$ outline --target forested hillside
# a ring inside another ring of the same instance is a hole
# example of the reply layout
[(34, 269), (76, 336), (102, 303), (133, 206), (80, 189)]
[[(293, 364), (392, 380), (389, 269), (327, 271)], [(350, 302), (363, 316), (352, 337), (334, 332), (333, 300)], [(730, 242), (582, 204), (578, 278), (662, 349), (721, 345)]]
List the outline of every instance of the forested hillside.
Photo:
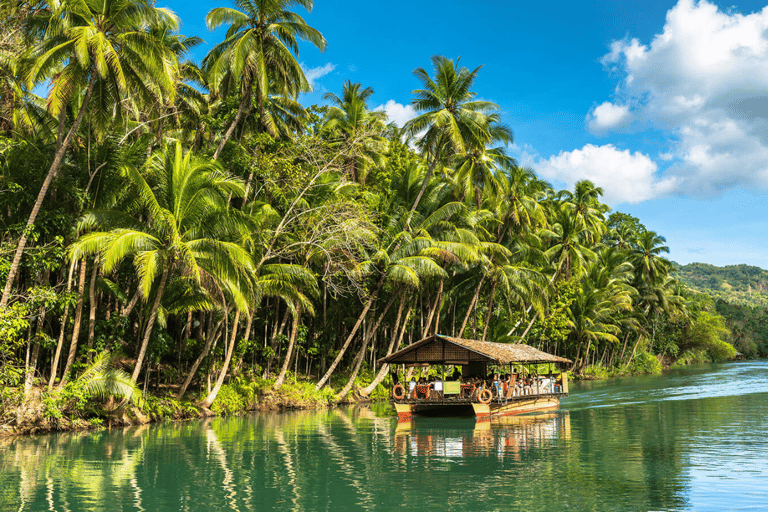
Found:
[(571, 190), (556, 190), (507, 154), (514, 137), (487, 91), (473, 91), (480, 70), (439, 55), (416, 70), (411, 104), (418, 116), (400, 127), (372, 107), (370, 86), (349, 81), (323, 105), (305, 106), (299, 101), (309, 85), (297, 58), (302, 44), (326, 48), (324, 36), (290, 8), (312, 8), (312, 1), (237, 2), (238, 9), (213, 8), (205, 19), (210, 28), (227, 27), (226, 39), (215, 44), (199, 66), (186, 58), (200, 39), (179, 34), (180, 19), (144, 0), (63, 1), (2, 4), (0, 20), (0, 241), (0, 413), (9, 424), (27, 404), (38, 404), (34, 414), (54, 423), (65, 414), (99, 419), (119, 396), (154, 411), (238, 411), (264, 394), (332, 401), (379, 394), (390, 370), (376, 361), (409, 343), (433, 333), (504, 342), (525, 342), (573, 360), (572, 372), (658, 372), (660, 361), (725, 359), (735, 352), (724, 340), (724, 323), (709, 299), (691, 292), (674, 278), (664, 237), (602, 203), (602, 189), (582, 180)]
[(702, 263), (692, 263), (684, 266), (679, 266), (676, 275), (679, 280), (692, 289), (706, 294), (729, 303), (753, 307), (768, 307), (768, 271), (757, 267), (745, 265), (736, 265), (720, 267)]
[(700, 263), (694, 263), (677, 267), (676, 277), (689, 288), (714, 298), (717, 312), (725, 317), (729, 329), (728, 340), (742, 353), (749, 357), (768, 357), (768, 271), (755, 266), (737, 265), (721, 267)]

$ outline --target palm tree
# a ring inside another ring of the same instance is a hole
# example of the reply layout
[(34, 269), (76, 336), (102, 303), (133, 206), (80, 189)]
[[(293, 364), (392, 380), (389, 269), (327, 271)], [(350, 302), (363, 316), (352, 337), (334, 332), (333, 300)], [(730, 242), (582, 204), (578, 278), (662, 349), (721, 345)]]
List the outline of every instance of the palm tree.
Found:
[(99, 96), (97, 107), (100, 117), (121, 114), (122, 99), (129, 96), (142, 100), (164, 95), (171, 99), (173, 92), (175, 58), (150, 31), (154, 27), (177, 29), (177, 18), (168, 10), (155, 7), (145, 0), (65, 0), (51, 5), (51, 10), (41, 10), (37, 23), (42, 27), (43, 40), (34, 53), (32, 65), (27, 77), (28, 86), (50, 80), (51, 84), (48, 100), (48, 112), (59, 120), (62, 129), (68, 105), (77, 106), (77, 114), (69, 130), (60, 129), (57, 138), (55, 155), (18, 243), (0, 302), (0, 309), (7, 305), (12, 287), (31, 228), (34, 224), (51, 183), (58, 173), (73, 137), (79, 128), (95, 94)]
[(556, 217), (550, 228), (541, 230), (540, 234), (544, 238), (550, 240), (551, 246), (543, 253), (552, 262), (555, 269), (555, 278), (563, 274), (566, 279), (570, 279), (574, 270), (580, 271), (587, 261), (593, 261), (596, 256), (590, 248), (588, 243), (591, 233), (577, 218), (572, 209), (561, 206), (556, 210)]
[(637, 280), (648, 286), (665, 278), (669, 272), (671, 265), (669, 261), (661, 256), (662, 253), (669, 253), (669, 248), (665, 245), (666, 239), (652, 231), (646, 231), (638, 236), (635, 240), (635, 246), (631, 251), (632, 257), (634, 262)]
[(604, 213), (610, 208), (598, 201), (603, 192), (602, 187), (595, 187), (591, 181), (585, 180), (581, 180), (575, 184), (574, 192), (563, 191), (559, 194), (560, 198), (564, 198), (566, 207), (573, 212), (578, 222), (587, 230), (585, 233), (588, 241), (593, 244), (598, 241), (606, 230), (605, 219)]
[(345, 81), (341, 98), (332, 93), (326, 93), (323, 98), (329, 100), (334, 104), (328, 110), (327, 117), (321, 132), (333, 141), (338, 140), (337, 146), (345, 155), (343, 166), (344, 172), (349, 174), (353, 181), (364, 185), (367, 168), (382, 161), (382, 153), (386, 150), (385, 139), (380, 135), (385, 129), (384, 121), (387, 115), (383, 112), (370, 112), (365, 101), (373, 94), (373, 89), (369, 87), (363, 89), (361, 84)]
[(458, 68), (459, 58), (455, 61), (442, 56), (432, 56), (434, 80), (424, 68), (418, 68), (413, 72), (423, 83), (424, 88), (412, 91), (417, 97), (411, 101), (414, 108), (422, 114), (408, 122), (404, 128), (407, 134), (414, 135), (425, 131), (419, 142), (419, 146), (430, 162), (420, 191), (411, 208), (411, 213), (417, 209), (438, 162), (446, 156), (464, 153), (470, 147), (483, 147), (492, 140), (489, 131), (489, 114), (499, 110), (499, 106), (491, 102), (476, 100), (476, 94), (470, 90), (474, 82), (480, 67), (470, 71), (465, 67)]
[(205, 19), (211, 31), (224, 24), (229, 25), (224, 41), (216, 45), (203, 60), (203, 66), (209, 71), (211, 91), (217, 94), (226, 94), (236, 87), (241, 97), (237, 113), (225, 133), (214, 155), (216, 160), (227, 142), (250, 109), (252, 99), (255, 94), (257, 110), (261, 115), (265, 99), (273, 92), (293, 98), (300, 92), (308, 90), (309, 85), (297, 59), (299, 49), (298, 40), (309, 41), (322, 51), (327, 45), (321, 33), (308, 25), (302, 17), (288, 9), (298, 5), (311, 12), (314, 0), (234, 0), (235, 8), (218, 7), (211, 10)]
[(140, 282), (141, 292), (146, 301), (154, 297), (132, 378), (135, 383), (139, 375), (163, 294), (170, 275), (180, 273), (191, 276), (197, 283), (227, 291), (238, 310), (248, 312), (247, 291), (242, 288), (243, 274), (254, 270), (252, 260), (238, 240), (249, 226), (227, 207), (228, 195), (241, 196), (244, 189), (240, 181), (224, 173), (216, 162), (195, 159), (190, 152), (184, 155), (180, 143), (154, 153), (144, 166), (144, 175), (131, 166), (124, 166), (123, 173), (136, 195), (136, 202), (143, 207), (134, 219), (113, 211), (88, 213), (81, 221), (81, 228), (108, 228), (110, 230), (85, 233), (70, 249), (70, 258), (80, 258), (89, 253), (99, 253), (104, 273), (112, 272), (125, 257), (132, 257)]

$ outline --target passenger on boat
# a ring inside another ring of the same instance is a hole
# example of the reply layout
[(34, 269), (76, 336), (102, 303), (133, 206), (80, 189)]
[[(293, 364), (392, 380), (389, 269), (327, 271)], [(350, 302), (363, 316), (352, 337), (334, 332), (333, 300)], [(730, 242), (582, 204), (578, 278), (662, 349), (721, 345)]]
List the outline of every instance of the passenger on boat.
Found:
[(432, 388), (434, 390), (435, 394), (435, 398), (439, 398), (438, 399), (443, 397), (443, 382), (440, 378), (436, 378), (433, 383)]
[(494, 396), (498, 397), (502, 396), (501, 393), (501, 382), (499, 378), (499, 375), (495, 373), (494, 375), (493, 373), (493, 379), (491, 383)]
[(417, 397), (415, 395), (416, 381), (414, 377), (412, 377), (410, 382), (409, 383), (409, 397), (413, 399)]

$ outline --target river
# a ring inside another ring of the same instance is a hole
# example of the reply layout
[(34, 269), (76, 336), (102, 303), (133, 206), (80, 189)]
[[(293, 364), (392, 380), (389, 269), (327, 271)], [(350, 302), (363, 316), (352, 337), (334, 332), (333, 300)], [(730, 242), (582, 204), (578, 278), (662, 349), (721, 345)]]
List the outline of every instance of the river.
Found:
[(624, 378), (607, 381), (572, 383), (570, 396), (555, 413), (507, 418), (504, 422), (478, 423), (473, 419), (417, 418), (412, 423), (399, 425), (392, 409), (385, 404), (363, 407), (281, 413), (135, 427), (107, 432), (65, 434), (0, 439), (0, 511), (209, 511), (213, 510), (268, 511), (412, 510), (421, 512), (518, 510), (675, 511), (767, 510), (768, 498), (768, 361), (689, 367), (654, 376)]

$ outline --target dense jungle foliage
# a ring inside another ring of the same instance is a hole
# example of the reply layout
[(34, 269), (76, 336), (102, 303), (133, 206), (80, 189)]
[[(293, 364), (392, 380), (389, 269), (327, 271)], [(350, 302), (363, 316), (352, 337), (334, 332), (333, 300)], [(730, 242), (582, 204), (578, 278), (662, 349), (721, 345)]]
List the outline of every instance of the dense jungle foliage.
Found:
[(370, 397), (388, 373), (376, 360), (430, 333), (532, 345), (573, 360), (574, 373), (652, 372), (664, 362), (728, 358), (733, 355), (722, 319), (709, 298), (693, 293), (673, 277), (663, 237), (601, 202), (602, 190), (585, 180), (570, 190), (556, 190), (507, 154), (513, 135), (493, 102), (480, 100), (472, 85), (481, 70), (438, 55), (414, 73), (421, 86), (411, 94), (418, 116), (399, 128), (368, 106), (373, 89), (349, 81), (322, 106), (304, 107), (298, 100), (310, 87), (297, 58), (301, 43), (325, 49), (325, 38), (292, 9), (312, 9), (312, 0), (234, 0), (232, 8), (215, 7), (205, 19), (210, 28), (227, 27), (225, 39), (214, 45), (199, 66), (186, 58), (201, 39), (179, 34), (177, 16), (144, 0), (4, 1), (0, 25), (0, 273), (4, 287), (0, 308), (0, 397), (8, 407), (41, 395), (49, 417), (59, 414), (65, 403), (82, 411), (112, 395), (133, 397), (137, 406), (152, 407), (156, 396), (186, 397), (199, 408), (217, 408), (217, 395), (231, 411), (271, 389), (342, 400), (354, 393)]

